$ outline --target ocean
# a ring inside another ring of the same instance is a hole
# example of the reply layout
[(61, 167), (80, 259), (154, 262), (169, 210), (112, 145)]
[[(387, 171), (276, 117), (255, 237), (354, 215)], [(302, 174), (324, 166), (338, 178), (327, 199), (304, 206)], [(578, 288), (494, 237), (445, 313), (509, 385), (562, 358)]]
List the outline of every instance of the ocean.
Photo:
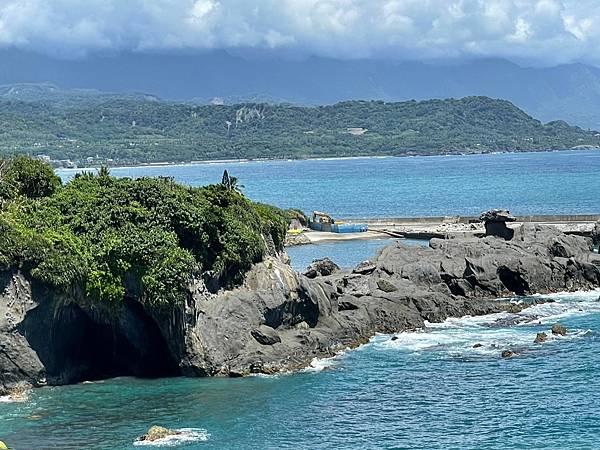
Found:
[[(455, 156), (399, 157), (259, 161), (124, 168), (110, 169), (113, 175), (130, 177), (153, 176), (169, 176), (179, 182), (195, 186), (220, 182), (225, 169), (244, 186), (244, 193), (253, 200), (288, 208), (298, 208), (308, 213), (314, 210), (325, 211), (339, 218), (438, 216), (451, 215), (474, 215), (491, 208), (505, 208), (516, 214), (573, 214), (598, 213), (600, 209), (600, 185), (597, 178), (600, 173), (600, 150), (572, 151), (558, 152), (507, 153)], [(67, 180), (81, 169), (58, 171), (63, 180)]]
[[(330, 359), (316, 360), (301, 373), (233, 379), (141, 379), (125, 378), (34, 390), (26, 403), (0, 402), (0, 439), (16, 449), (135, 449), (134, 440), (154, 424), (182, 430), (182, 434), (154, 448), (209, 449), (580, 449), (600, 448), (600, 411), (596, 405), (600, 396), (600, 291), (551, 295), (555, 302), (539, 305), (519, 313), (519, 326), (506, 326), (508, 314), (451, 319), (416, 332), (375, 336), (370, 343)], [(218, 182), (224, 168), (240, 179), (251, 199), (311, 211), (318, 208), (342, 217), (476, 214), (490, 207), (507, 207), (517, 214), (544, 213), (598, 213), (600, 209), (600, 152), (571, 151), (560, 153), (503, 154), (456, 157), (400, 158), (258, 162), (120, 169), (111, 171), (117, 176), (172, 176), (182, 182), (195, 185)], [(370, 256), (389, 240), (368, 240), (289, 248), (294, 267), (300, 270), (315, 258), (329, 255), (342, 266), (349, 267)], [(552, 336), (549, 328), (558, 321), (570, 330), (566, 336)], [(501, 359), (500, 351), (509, 347), (521, 352), (517, 358)], [(544, 344), (533, 344), (537, 332), (546, 331), (551, 337)], [(60, 171), (66, 180), (73, 172)]]

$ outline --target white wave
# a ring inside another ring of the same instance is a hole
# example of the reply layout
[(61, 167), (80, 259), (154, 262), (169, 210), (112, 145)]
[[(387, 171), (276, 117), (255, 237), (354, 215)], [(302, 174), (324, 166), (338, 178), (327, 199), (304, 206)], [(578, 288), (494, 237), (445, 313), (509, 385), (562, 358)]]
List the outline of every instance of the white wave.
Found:
[[(600, 302), (597, 297), (595, 291), (594, 294), (577, 292), (579, 293), (566, 293), (549, 297), (556, 300), (555, 302), (539, 304), (526, 309), (520, 315), (526, 317), (531, 317), (531, 322), (545, 324), (562, 320), (570, 317), (587, 315), (600, 313)], [(525, 322), (521, 325), (526, 325), (529, 323)]]
[(339, 363), (339, 361), (345, 354), (347, 350), (344, 350), (339, 352), (335, 355), (331, 357), (321, 358), (314, 358), (309, 365), (305, 368), (301, 370), (301, 372), (310, 373), (315, 373), (330, 369)]
[(532, 348), (538, 331), (547, 333), (546, 344), (562, 340), (578, 339), (589, 335), (592, 330), (569, 328), (567, 336), (556, 336), (551, 334), (551, 325), (570, 317), (579, 315), (600, 314), (600, 304), (597, 291), (560, 293), (543, 297), (554, 298), (554, 302), (535, 305), (518, 313), (499, 313), (482, 316), (466, 316), (459, 318), (450, 318), (440, 323), (426, 323), (423, 329), (417, 331), (398, 333), (392, 338), (388, 335), (381, 335), (372, 340), (372, 345), (379, 350), (398, 350), (419, 354), (424, 351), (430, 351), (459, 356), (498, 355), (504, 349)]
[(566, 336), (557, 336), (552, 334), (550, 329), (527, 331), (511, 328), (482, 329), (478, 330), (472, 329), (463, 329), (447, 330), (441, 329), (417, 332), (408, 332), (397, 334), (394, 341), (388, 337), (384, 340), (379, 340), (373, 344), (378, 350), (397, 350), (420, 354), (425, 351), (442, 353), (457, 356), (470, 356), (499, 355), (502, 350), (509, 349), (521, 349), (530, 348), (535, 345), (534, 341), (538, 332), (543, 331), (547, 336), (545, 345), (555, 341), (577, 339), (587, 336), (592, 330), (570, 329)]
[(500, 313), (496, 313), (479, 316), (465, 316), (456, 318), (454, 317), (449, 318), (442, 322), (431, 322), (425, 321), (425, 329), (438, 329), (464, 327), (483, 327), (483, 326), (495, 323), (500, 320), (510, 317), (511, 313), (502, 312)]
[(592, 290), (570, 291), (563, 291), (551, 294), (533, 294), (532, 297), (538, 297), (551, 298), (559, 300), (572, 299), (576, 300), (583, 299), (591, 299), (595, 298), (597, 299), (600, 294), (600, 287)]
[(29, 399), (29, 392), (27, 392), (17, 395), (12, 395), (0, 396), (0, 403), (24, 403), (28, 401)]
[(207, 441), (210, 437), (210, 434), (205, 429), (195, 428), (182, 428), (173, 430), (180, 433), (152, 441), (134, 441), (134, 446), (145, 446), (168, 447), (172, 447), (187, 443)]

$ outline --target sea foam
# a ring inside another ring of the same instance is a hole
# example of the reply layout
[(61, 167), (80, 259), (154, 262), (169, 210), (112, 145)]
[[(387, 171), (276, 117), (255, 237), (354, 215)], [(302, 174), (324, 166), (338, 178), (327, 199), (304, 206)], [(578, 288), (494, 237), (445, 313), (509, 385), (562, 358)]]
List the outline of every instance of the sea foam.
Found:
[(545, 332), (547, 336), (545, 345), (553, 342), (583, 338), (591, 335), (591, 330), (571, 328), (566, 336), (556, 336), (551, 333), (551, 325), (573, 316), (593, 314), (600, 312), (600, 304), (597, 290), (587, 292), (563, 293), (546, 296), (555, 300), (555, 302), (539, 304), (526, 309), (519, 313), (499, 313), (480, 316), (467, 316), (459, 318), (450, 318), (440, 323), (426, 323), (424, 329), (396, 334), (392, 340), (389, 335), (379, 335), (371, 343), (378, 350), (392, 350), (408, 352), (418, 355), (425, 351), (436, 352), (449, 356), (467, 357), (474, 356), (498, 356), (503, 349), (514, 348), (514, 349), (541, 348), (534, 341), (538, 332)]
[(305, 368), (301, 370), (301, 372), (310, 373), (316, 373), (325, 370), (331, 369), (336, 366), (341, 358), (345, 355), (347, 350), (342, 350), (335, 355), (330, 357), (320, 358), (314, 358), (309, 365)]

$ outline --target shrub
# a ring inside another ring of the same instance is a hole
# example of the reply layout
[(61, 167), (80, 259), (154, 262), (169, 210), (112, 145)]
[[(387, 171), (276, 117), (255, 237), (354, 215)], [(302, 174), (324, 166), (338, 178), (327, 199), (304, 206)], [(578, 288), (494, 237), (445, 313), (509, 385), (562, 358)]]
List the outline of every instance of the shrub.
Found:
[(51, 167), (44, 162), (24, 156), (18, 156), (11, 160), (0, 162), (1, 167), (0, 172), (0, 192), (2, 192), (4, 198), (11, 198), (17, 195), (21, 195), (30, 198), (38, 198), (52, 195), (61, 185), (61, 181), (59, 177), (55, 175)]
[(271, 206), (253, 203), (236, 191), (220, 185), (195, 188), (181, 186), (169, 179), (117, 179), (104, 172), (100, 175), (82, 174), (66, 185), (58, 188), (49, 196), (29, 196), (11, 201), (0, 213), (0, 269), (19, 269), (28, 272), (34, 279), (60, 289), (66, 289), (74, 283), (82, 283), (89, 298), (98, 301), (120, 302), (125, 296), (135, 297), (146, 303), (161, 306), (184, 301), (191, 278), (202, 273), (212, 276), (220, 285), (229, 287), (242, 282), (245, 274), (252, 264), (263, 259), (266, 251), (264, 235), (275, 243), (276, 249), (281, 250), (287, 225), (284, 213)]

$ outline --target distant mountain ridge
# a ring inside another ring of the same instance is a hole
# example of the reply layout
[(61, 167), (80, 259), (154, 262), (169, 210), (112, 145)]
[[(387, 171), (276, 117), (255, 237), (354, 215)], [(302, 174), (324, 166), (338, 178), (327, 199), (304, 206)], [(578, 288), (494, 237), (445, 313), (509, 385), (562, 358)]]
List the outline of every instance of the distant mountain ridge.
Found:
[(49, 83), (20, 83), (8, 85), (0, 85), (0, 100), (31, 102), (48, 102), (60, 107), (68, 107), (78, 105), (103, 102), (116, 99), (124, 99), (154, 101), (159, 101), (158, 97), (147, 94), (137, 93), (113, 93), (105, 92), (94, 89), (84, 89), (78, 88), (68, 89), (64, 89)]
[(126, 97), (68, 105), (49, 102), (0, 101), (0, 155), (16, 153), (43, 154), (55, 160), (71, 160), (80, 164), (127, 164), (233, 158), (293, 158), (380, 155), (423, 155), (564, 149), (585, 146), (600, 147), (600, 134), (569, 125), (563, 121), (554, 121), (544, 124), (528, 115), (508, 101), (479, 97), (456, 99), (399, 102), (367, 101), (347, 101), (328, 106), (306, 107), (252, 103), (233, 105), (197, 105)]
[(171, 100), (208, 103), (217, 98), (228, 104), (249, 101), (287, 102), (302, 105), (320, 105), (355, 99), (392, 101), (421, 100), (432, 98), (458, 98), (477, 95), (506, 99), (544, 122), (561, 119), (585, 128), (600, 129), (600, 69), (578, 63), (545, 68), (522, 67), (502, 59), (490, 59), (428, 63), (367, 60), (346, 61), (312, 57), (302, 59), (260, 58), (246, 58), (223, 51), (216, 51), (199, 54), (172, 54), (168, 55), (132, 53), (91, 57), (80, 60), (59, 60), (36, 54), (13, 50), (0, 50), (0, 84), (29, 83), (51, 83), (63, 89), (82, 88), (118, 93), (141, 92)]

